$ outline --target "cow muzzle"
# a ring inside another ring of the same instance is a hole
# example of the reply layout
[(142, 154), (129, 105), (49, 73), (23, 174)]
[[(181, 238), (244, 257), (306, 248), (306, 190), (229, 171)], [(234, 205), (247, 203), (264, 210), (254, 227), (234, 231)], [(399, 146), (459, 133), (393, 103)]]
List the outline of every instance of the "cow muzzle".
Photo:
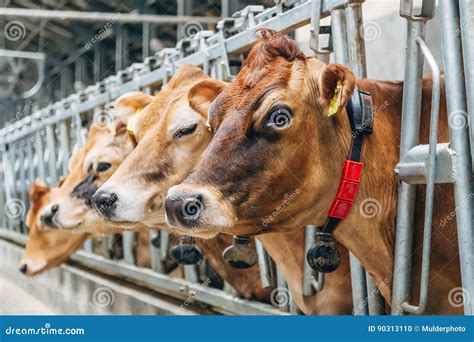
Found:
[(236, 220), (234, 212), (229, 204), (225, 201), (217, 190), (189, 184), (182, 184), (171, 188), (168, 192), (165, 202), (166, 220), (172, 226), (191, 229), (196, 228), (204, 228), (227, 227), (233, 226)]

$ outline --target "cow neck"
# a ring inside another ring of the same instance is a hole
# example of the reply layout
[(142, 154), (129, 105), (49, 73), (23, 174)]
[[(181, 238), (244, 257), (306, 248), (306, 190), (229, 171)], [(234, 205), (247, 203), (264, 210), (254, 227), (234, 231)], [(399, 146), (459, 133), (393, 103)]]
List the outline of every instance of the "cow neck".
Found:
[[(398, 144), (400, 132), (400, 116), (396, 115), (402, 96), (402, 85), (393, 84), (389, 87), (394, 87), (387, 104), (387, 91), (375, 82), (367, 80), (357, 80), (357, 87), (372, 94), (373, 106), (376, 110), (374, 121), (374, 133), (366, 138), (363, 154), (361, 160), (364, 164), (364, 173), (361, 178), (357, 195), (353, 203), (353, 209), (346, 218), (339, 223), (334, 233), (336, 239), (340, 242), (356, 256), (378, 285), (382, 294), (389, 304), (391, 300), (391, 290), (393, 267), (393, 249), (396, 203), (396, 180), (393, 169), (398, 159)], [(351, 132), (346, 118), (341, 115), (338, 119), (341, 124), (337, 136), (348, 136)], [(371, 207), (377, 211), (376, 215), (363, 213), (366, 207)], [(333, 182), (331, 186), (335, 195), (338, 189), (337, 183)], [(342, 169), (339, 165), (339, 170), (334, 171), (342, 176)], [(389, 137), (393, 137), (394, 143), (388, 143)]]
[(292, 298), (298, 306), (305, 314), (312, 315), (340, 315), (351, 314), (352, 306), (352, 297), (347, 295), (351, 290), (348, 261), (348, 254), (346, 250), (342, 248), (341, 253), (345, 262), (338, 270), (326, 277), (325, 286), (323, 290), (315, 295), (311, 296), (303, 296), (303, 268), (305, 260), (304, 245), (304, 238), (305, 234), (303, 229), (290, 229), (286, 232), (268, 233), (257, 237), (271, 257), (276, 263), (283, 274), (288, 284)]

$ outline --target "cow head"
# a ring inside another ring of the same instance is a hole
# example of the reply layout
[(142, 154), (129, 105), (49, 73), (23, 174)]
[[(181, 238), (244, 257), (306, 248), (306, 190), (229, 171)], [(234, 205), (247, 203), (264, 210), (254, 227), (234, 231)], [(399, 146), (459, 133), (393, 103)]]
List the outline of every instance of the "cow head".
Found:
[[(332, 199), (327, 193), (333, 193), (333, 182), (326, 182), (336, 178), (350, 143), (350, 130), (341, 114), (355, 86), (355, 79), (351, 71), (342, 65), (332, 64), (327, 65), (313, 58), (306, 58), (294, 42), (284, 35), (268, 30), (260, 30), (259, 39), (250, 52), (245, 66), (239, 74), (235, 82), (220, 92), (212, 81), (202, 85), (200, 92), (207, 95), (205, 104), (201, 99), (200, 106), (194, 106), (196, 98), (190, 97), (191, 106), (204, 115), (209, 108), (209, 122), (215, 134), (194, 170), (183, 183), (170, 189), (166, 199), (166, 218), (171, 225), (188, 230), (188, 234), (199, 234), (206, 231), (223, 232), (234, 234), (252, 235), (292, 227), (299, 227), (310, 222), (323, 222)], [(321, 216), (314, 217), (314, 207), (321, 208)], [(328, 119), (329, 107), (337, 113)], [(340, 96), (335, 96), (338, 85), (340, 90)]]
[(63, 262), (75, 251), (80, 247), (87, 237), (87, 234), (75, 234), (65, 231), (46, 230), (41, 228), (42, 223), (39, 217), (39, 213), (51, 200), (59, 190), (58, 188), (51, 189), (45, 184), (37, 180), (30, 189), (31, 205), (27, 215), (27, 224), (29, 228), (29, 233), (23, 257), (20, 266), (20, 271), (25, 274), (31, 276), (38, 274)]
[[(147, 106), (152, 97), (141, 92), (132, 92), (122, 96), (116, 101), (113, 113), (101, 122), (95, 122), (90, 128), (85, 145), (73, 155), (70, 161), (69, 173), (61, 185), (60, 190), (51, 203), (42, 210), (41, 217), (45, 225), (51, 228), (94, 230), (100, 221), (91, 205), (91, 197), (95, 192), (113, 173), (134, 147), (127, 131), (127, 120), (137, 112), (137, 110)], [(91, 228), (86, 227), (86, 222)]]
[(139, 222), (152, 226), (160, 226), (164, 224), (163, 200), (167, 191), (171, 186), (179, 183), (186, 177), (211, 139), (211, 134), (206, 126), (207, 114), (201, 110), (193, 109), (188, 100), (188, 96), (194, 97), (197, 101), (206, 99), (206, 94), (202, 95), (201, 88), (214, 85), (198, 67), (184, 64), (177, 72), (171, 80), (147, 107), (140, 114), (135, 121), (133, 129), (138, 145), (109, 180), (97, 191), (93, 198), (94, 205), (99, 213), (107, 219), (119, 223), (124, 221)]

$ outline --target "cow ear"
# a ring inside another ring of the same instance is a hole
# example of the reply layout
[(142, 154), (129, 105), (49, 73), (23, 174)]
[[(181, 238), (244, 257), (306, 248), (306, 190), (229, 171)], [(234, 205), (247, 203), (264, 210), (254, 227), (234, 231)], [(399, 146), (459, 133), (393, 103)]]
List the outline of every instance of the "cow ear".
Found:
[(30, 189), (30, 196), (32, 204), (33, 205), (37, 202), (45, 195), (49, 193), (50, 189), (45, 183), (39, 180), (36, 180), (33, 184)]
[(346, 105), (353, 92), (354, 92), (356, 80), (354, 75), (350, 69), (343, 65), (339, 64), (328, 64), (321, 71), (318, 82), (320, 98), (324, 112), (327, 115), (338, 114)]
[(132, 108), (134, 111), (138, 111), (142, 109), (146, 106), (153, 100), (153, 96), (147, 94), (143, 92), (138, 91), (135, 91), (124, 94), (115, 101), (115, 109), (118, 110), (124, 107)]
[(204, 117), (207, 118), (210, 105), (214, 100), (223, 90), (227, 85), (227, 83), (215, 80), (210, 79), (206, 79), (198, 82), (192, 86), (188, 93), (188, 100), (191, 107), (193, 109)]

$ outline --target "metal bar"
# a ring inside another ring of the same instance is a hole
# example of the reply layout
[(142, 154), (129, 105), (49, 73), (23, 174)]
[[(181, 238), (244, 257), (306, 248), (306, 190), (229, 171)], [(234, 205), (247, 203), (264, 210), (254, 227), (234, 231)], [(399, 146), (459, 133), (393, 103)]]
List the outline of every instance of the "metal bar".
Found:
[(190, 282), (194, 283), (198, 283), (199, 281), (199, 274), (198, 270), (197, 265), (183, 265), (184, 269), (185, 279)]
[(267, 253), (262, 244), (258, 239), (255, 239), (255, 244), (258, 257), (258, 261), (260, 276), (261, 283), (263, 288), (267, 288), (274, 287), (275, 285), (274, 263), (269, 254)]
[(161, 254), (161, 249), (162, 243), (161, 238), (162, 236), (160, 231), (156, 230), (149, 230), (150, 244), (151, 269), (159, 273), (165, 273), (165, 266)]
[[(460, 17), (460, 21), (462, 44), (464, 67), (467, 100), (467, 104), (470, 122), (474, 124), (474, 70), (473, 66), (474, 56), (474, 2), (470, 1), (459, 1)], [(470, 129), (471, 157), (474, 161), (474, 130), (471, 125), (471, 131)]]
[(57, 180), (58, 179), (57, 175), (56, 164), (56, 155), (55, 140), (54, 135), (53, 128), (50, 124), (46, 128), (47, 151), (48, 167), (48, 182), (50, 186), (53, 186)]
[[(408, 153), (410, 149), (418, 144), (420, 125), (421, 97), (422, 85), (423, 57), (416, 41), (418, 37), (425, 38), (426, 19), (414, 21), (411, 17), (406, 16), (407, 22), (407, 48), (405, 66), (405, 80), (403, 90), (403, 99), (400, 146), (400, 155), (401, 159)], [(400, 181), (398, 188), (397, 217), (395, 240), (395, 255), (394, 262), (392, 304), (392, 315), (401, 315), (403, 311), (402, 304), (408, 301), (410, 293), (412, 264), (411, 260), (412, 254), (414, 223), (415, 186)]]
[[(335, 62), (350, 66), (349, 54), (348, 39), (345, 8), (336, 8), (331, 11), (331, 18), (332, 38)], [(367, 315), (368, 313), (367, 300), (366, 302), (367, 292), (365, 272), (362, 266), (355, 256), (350, 252), (351, 281), (352, 283), (352, 291), (354, 310), (354, 315)]]
[(131, 265), (135, 265), (136, 263), (135, 252), (135, 248), (136, 232), (124, 231), (122, 234), (123, 253), (124, 259), (125, 262)]
[(422, 314), (426, 308), (428, 297), (428, 289), (430, 261), (432, 223), (434, 199), (436, 151), (439, 117), (440, 95), (440, 70), (435, 60), (428, 47), (422, 38), (418, 37), (416, 41), (419, 45), (431, 69), (433, 82), (429, 142), (429, 155), (427, 164), (428, 168), (428, 175), (426, 188), (423, 242), (421, 274), (420, 295), (419, 306), (412, 305), (407, 302), (403, 303), (402, 307), (405, 311), (416, 314)]
[[(350, 65), (354, 73), (357, 78), (366, 78), (367, 74), (365, 44), (363, 37), (363, 27), (362, 4), (358, 3), (351, 4), (346, 7), (347, 35)], [(368, 312), (371, 315), (381, 315), (385, 313), (385, 306), (383, 297), (369, 274), (366, 272)]]
[[(471, 153), (469, 143), (469, 122), (467, 116), (467, 107), (465, 86), (463, 81), (464, 77), (463, 62), (462, 56), (459, 20), (459, 2), (452, 0), (439, 1), (442, 55), (444, 64), (449, 128), (450, 145), (457, 155), (454, 161), (455, 179), (454, 188), (456, 211), (456, 216), (460, 261), (462, 286), (469, 293), (474, 294), (474, 258), (473, 254), (474, 246), (473, 238), (474, 230), (473, 202), (471, 197), (473, 192), (472, 167)], [(474, 301), (465, 301), (464, 310), (466, 315), (474, 315)], [(464, 120), (464, 125), (459, 125), (460, 120)], [(471, 64), (472, 60), (466, 62)], [(467, 69), (472, 68), (470, 64)]]
[(68, 132), (68, 128), (65, 121), (61, 121), (59, 124), (59, 136), (60, 148), (61, 152), (59, 157), (60, 157), (61, 166), (62, 170), (62, 175), (64, 175), (68, 173), (68, 168), (70, 153), (69, 141)]
[(171, 24), (184, 23), (192, 21), (209, 24), (217, 23), (219, 17), (199, 16), (185, 16), (163, 15), (124, 13), (91, 12), (87, 11), (72, 11), (54, 10), (34, 9), (14, 8), (0, 7), (0, 17), (29, 18), (37, 19), (44, 18), (51, 20), (72, 21), (78, 21), (95, 23), (108, 21), (115, 22), (133, 24), (147, 23), (156, 24)]

